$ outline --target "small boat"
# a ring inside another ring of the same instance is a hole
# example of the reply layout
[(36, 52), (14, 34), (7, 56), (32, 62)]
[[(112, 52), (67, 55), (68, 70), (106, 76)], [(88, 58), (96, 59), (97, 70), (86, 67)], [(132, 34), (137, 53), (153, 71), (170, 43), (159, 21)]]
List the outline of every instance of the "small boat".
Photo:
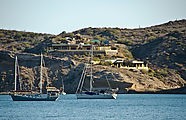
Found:
[(66, 95), (66, 92), (62, 91), (61, 94), (62, 95)]
[[(82, 73), (79, 84), (78, 85), (76, 92), (77, 99), (116, 99), (117, 96), (116, 91), (118, 90), (107, 88), (93, 88), (93, 77), (92, 72), (93, 56), (93, 47), (92, 45), (91, 55), (91, 59), (90, 63), (89, 61), (87, 62), (91, 64), (88, 66), (86, 63)], [(89, 85), (90, 87), (89, 91), (84, 91), (82, 90), (85, 79), (88, 73), (87, 74), (87, 69), (90, 68), (90, 81)]]
[(17, 57), (16, 55), (15, 64), (15, 88), (13, 92), (13, 94), (11, 94), (11, 97), (13, 101), (56, 101), (58, 99), (59, 95), (59, 90), (54, 87), (46, 87), (47, 91), (47, 94), (43, 94), (42, 91), (42, 67), (43, 57), (41, 53), (41, 64), (40, 79), (40, 93), (34, 94), (26, 94), (23, 92), (19, 91), (18, 92), (16, 88), (17, 82), (17, 66), (18, 64)]
[(61, 95), (66, 95), (66, 92), (64, 90), (64, 83), (62, 78), (62, 84), (61, 91)]

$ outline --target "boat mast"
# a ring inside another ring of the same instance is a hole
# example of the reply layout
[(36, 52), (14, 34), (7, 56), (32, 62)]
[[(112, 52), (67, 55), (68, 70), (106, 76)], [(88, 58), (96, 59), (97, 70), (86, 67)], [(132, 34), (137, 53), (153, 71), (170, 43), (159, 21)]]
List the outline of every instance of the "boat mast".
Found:
[(90, 64), (91, 62), (91, 66), (90, 69), (91, 67), (90, 72), (90, 91), (92, 91), (93, 86), (92, 85), (93, 79), (92, 72), (92, 68), (93, 56), (93, 44), (91, 47), (91, 59)]
[(64, 92), (64, 86), (63, 77), (62, 80), (62, 92)]
[(40, 71), (40, 95), (42, 92), (42, 62), (43, 56), (41, 52), (41, 63), (40, 68), (41, 66)]
[(16, 55), (15, 64), (15, 86), (14, 90), (16, 91), (17, 79), (17, 57)]

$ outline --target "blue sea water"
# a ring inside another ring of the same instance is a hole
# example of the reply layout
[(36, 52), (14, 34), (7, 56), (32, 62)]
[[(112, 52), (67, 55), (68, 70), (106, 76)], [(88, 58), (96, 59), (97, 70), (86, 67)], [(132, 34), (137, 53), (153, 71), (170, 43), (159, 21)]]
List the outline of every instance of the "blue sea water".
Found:
[(0, 95), (0, 120), (186, 120), (186, 95), (160, 94), (119, 94), (116, 100), (106, 99), (108, 100), (96, 99), (79, 99), (77, 100), (75, 95), (69, 95), (61, 96), (58, 100), (54, 102), (50, 101), (13, 101), (9, 95)]

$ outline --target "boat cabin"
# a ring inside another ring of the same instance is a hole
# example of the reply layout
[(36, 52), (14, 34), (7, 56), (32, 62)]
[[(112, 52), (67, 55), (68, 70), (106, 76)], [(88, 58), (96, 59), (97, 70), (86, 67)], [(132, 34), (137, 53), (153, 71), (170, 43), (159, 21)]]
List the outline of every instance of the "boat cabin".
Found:
[(52, 96), (58, 96), (60, 92), (60, 90), (55, 87), (46, 87), (47, 91), (47, 95)]

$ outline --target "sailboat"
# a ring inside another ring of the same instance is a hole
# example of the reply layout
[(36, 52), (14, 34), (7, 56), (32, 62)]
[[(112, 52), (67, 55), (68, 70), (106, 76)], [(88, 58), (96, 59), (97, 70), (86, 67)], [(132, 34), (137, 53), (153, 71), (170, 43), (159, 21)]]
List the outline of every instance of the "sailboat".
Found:
[[(87, 63), (90, 63), (89, 67), (86, 63), (85, 65), (81, 76), (80, 81), (77, 88), (76, 93), (77, 99), (116, 99), (117, 96), (116, 91), (115, 89), (109, 89), (97, 88), (93, 88), (93, 77), (92, 72), (93, 56), (93, 46), (92, 44), (91, 57), (91, 61)], [(90, 68), (90, 80), (89, 80), (90, 82), (89, 83), (90, 89), (86, 91), (84, 91), (82, 90), (85, 79), (88, 73), (87, 74), (87, 69)]]
[(41, 66), (40, 73), (40, 93), (36, 94), (27, 94), (21, 93), (18, 91), (17, 90), (17, 85), (16, 87), (17, 81), (17, 66), (18, 64), (17, 57), (16, 55), (15, 62), (15, 88), (13, 92), (13, 94), (11, 94), (11, 99), (12, 97), (13, 101), (54, 101), (58, 99), (59, 95), (59, 90), (54, 87), (49, 87), (45, 88), (47, 89), (47, 94), (43, 94), (42, 91), (42, 74), (43, 56), (41, 53), (41, 64), (40, 68)]

